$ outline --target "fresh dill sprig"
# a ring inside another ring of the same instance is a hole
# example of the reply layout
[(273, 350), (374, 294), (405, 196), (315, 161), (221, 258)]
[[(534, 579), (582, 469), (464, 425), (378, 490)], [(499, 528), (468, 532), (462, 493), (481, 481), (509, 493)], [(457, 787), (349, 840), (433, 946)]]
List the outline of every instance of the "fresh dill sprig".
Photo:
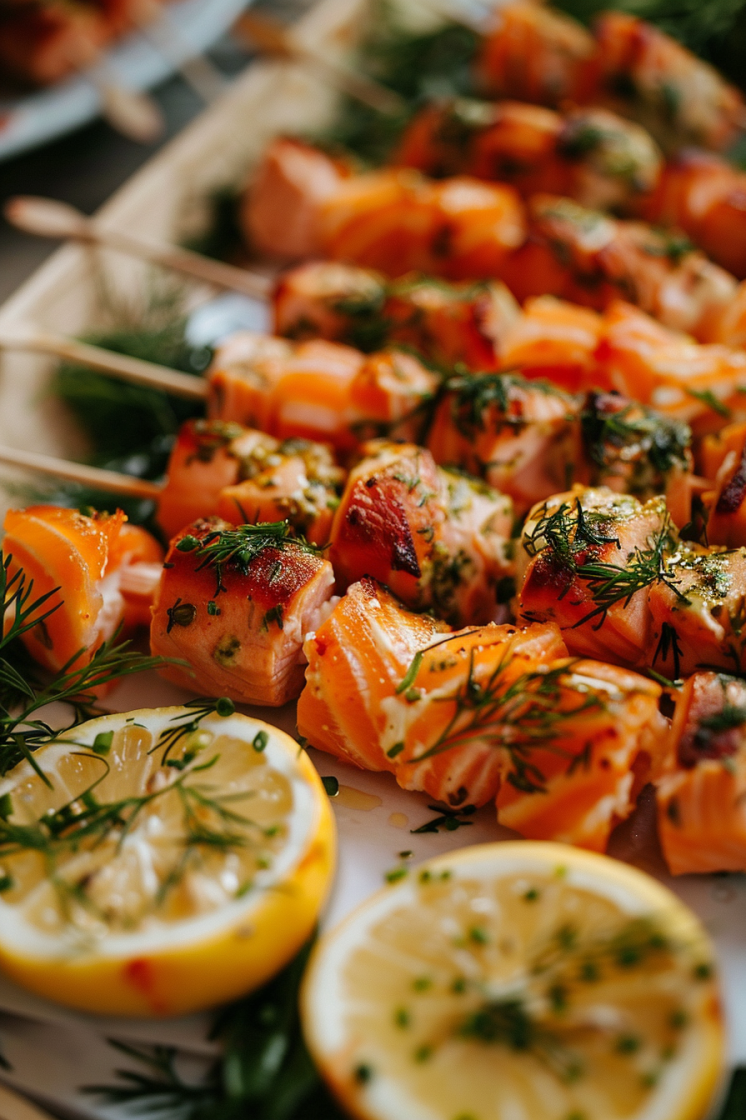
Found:
[(521, 408), (512, 410), (510, 406), (516, 391), (529, 389), (567, 401), (570, 405), (570, 398), (558, 388), (547, 382), (539, 380), (528, 382), (519, 376), (507, 373), (470, 373), (460, 369), (457, 374), (446, 381), (443, 388), (450, 401), (453, 420), (460, 433), (471, 440), (479, 431), (484, 431), (493, 411), (500, 414), (500, 422), (508, 426), (519, 428), (525, 424)]
[(315, 546), (310, 544), (302, 537), (294, 535), (289, 521), (243, 524), (233, 528), (214, 530), (199, 538), (189, 534), (181, 538), (176, 546), (178, 552), (195, 553), (201, 561), (195, 570), (199, 572), (207, 567), (214, 567), (216, 571), (216, 595), (227, 590), (222, 579), (227, 566), (234, 566), (243, 576), (248, 574), (252, 564), (265, 550), (270, 548), (283, 550), (289, 548), (316, 555), (321, 551)]
[[(637, 593), (658, 583), (663, 583), (673, 592), (681, 603), (688, 603), (687, 597), (679, 591), (676, 580), (666, 567), (666, 559), (675, 543), (677, 535), (669, 514), (664, 513), (660, 526), (648, 540), (646, 547), (636, 547), (621, 566), (593, 558), (593, 550), (612, 543), (621, 548), (619, 538), (600, 533), (600, 527), (610, 520), (602, 511), (583, 511), (579, 498), (574, 505), (564, 503), (551, 513), (545, 512), (537, 521), (525, 538), (523, 547), (531, 558), (546, 549), (573, 578), (584, 583), (594, 605), (587, 614), (574, 624), (574, 628), (596, 619), (593, 629), (600, 630), (611, 608), (619, 604), (626, 608)], [(567, 595), (571, 584), (558, 597)], [(594, 523), (599, 525), (599, 531), (593, 528)]]
[(691, 429), (685, 423), (665, 416), (634, 402), (617, 407), (617, 400), (609, 394), (589, 393), (581, 417), (581, 428), (585, 449), (596, 470), (591, 481), (593, 485), (603, 484), (610, 477), (623, 477), (626, 492), (641, 496), (654, 496), (664, 489), (666, 476), (675, 466), (687, 471), (690, 466)]
[[(535, 761), (534, 752), (538, 749), (555, 754), (566, 760), (569, 773), (578, 763), (578, 756), (557, 743), (568, 721), (602, 710), (604, 706), (600, 696), (578, 692), (576, 705), (567, 706), (568, 678), (572, 671), (572, 662), (546, 670), (527, 671), (515, 677), (510, 675), (511, 654), (507, 653), (482, 683), (477, 679), (473, 650), (470, 655), (467, 678), (453, 695), (438, 699), (455, 703), (455, 709), (446, 726), (429, 748), (410, 761), (414, 764), (465, 745), (477, 739), (507, 754), (512, 765), (506, 779), (516, 788), (527, 793), (545, 792), (545, 776)], [(416, 678), (415, 658), (404, 680)], [(406, 694), (414, 702), (419, 698), (416, 688), (409, 688)]]

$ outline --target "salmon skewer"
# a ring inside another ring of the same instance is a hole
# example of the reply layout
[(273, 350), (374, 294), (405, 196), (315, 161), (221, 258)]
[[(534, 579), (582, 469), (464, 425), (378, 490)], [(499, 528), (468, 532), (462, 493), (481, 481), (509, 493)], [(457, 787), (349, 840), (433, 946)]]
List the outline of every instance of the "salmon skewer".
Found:
[(288, 521), (294, 532), (319, 546), (327, 543), (345, 474), (336, 464), (328, 446), (300, 439), (281, 442), (266, 434), (231, 422), (196, 420), (186, 422), (178, 434), (169, 459), (165, 481), (158, 502), (158, 522), (168, 537), (172, 537), (187, 524), (201, 517), (217, 515), (232, 523)]
[(744, 129), (744, 103), (741, 94), (712, 68), (658, 28), (634, 16), (615, 11), (603, 13), (596, 22), (593, 34), (564, 14), (529, 0), (518, 0), (498, 10), (494, 28), (485, 36), (476, 64), (477, 79), (488, 94), (557, 107), (567, 102), (579, 104), (602, 104), (643, 124), (668, 151), (693, 144), (716, 150), (727, 150)]
[(488, 102), (456, 100), (427, 106), (417, 114), (405, 132), (392, 160), (396, 165), (414, 168), (432, 176), (470, 175), (480, 179), (509, 183), (525, 198), (538, 192), (566, 196), (590, 208), (628, 212), (658, 186), (664, 157), (645, 129), (604, 109), (580, 107), (561, 113), (518, 101)]
[(298, 697), (303, 683), (302, 644), (306, 633), (317, 628), (329, 607), (335, 578), (330, 564), (312, 547), (289, 536), (287, 523), (234, 526), (217, 518), (206, 518), (189, 525), (171, 542), (152, 613), (151, 648), (154, 654), (188, 661), (188, 669), (174, 666), (161, 670), (164, 677), (187, 688), (211, 696), (227, 696), (239, 702), (278, 706)]
[(163, 553), (157, 542), (143, 528), (127, 525), (124, 513), (84, 515), (76, 510), (42, 505), (7, 512), (4, 523), (3, 556), (10, 580), (24, 571), (27, 590), (33, 580), (33, 599), (49, 596), (31, 620), (38, 616), (38, 622), (24, 633), (22, 639), (33, 658), (50, 671), (60, 671), (63, 667), (76, 668), (89, 663), (100, 646), (115, 635), (120, 627), (131, 633), (148, 613), (161, 572)]
[(370, 575), (391, 589), (407, 606), (417, 610), (429, 609), (454, 625), (494, 621), (512, 592), (512, 565), (509, 558), (513, 513), (512, 501), (474, 479), (438, 468), (429, 452), (412, 444), (394, 444), (381, 440), (362, 446), (363, 460), (352, 469), (332, 528), (330, 558), (340, 589)]
[(663, 852), (670, 871), (673, 875), (746, 870), (746, 768), (744, 758), (746, 727), (746, 686), (743, 681), (719, 673), (701, 672), (690, 676), (676, 696), (676, 706), (668, 741), (667, 765), (656, 785), (658, 832)]
[(518, 616), (524, 622), (556, 622), (571, 653), (633, 667), (645, 665), (651, 641), (652, 619), (648, 600), (662, 575), (665, 556), (676, 548), (678, 537), (662, 498), (654, 498), (643, 505), (635, 497), (617, 494), (606, 488), (589, 489), (578, 486), (571, 491), (553, 496), (532, 509), (525, 524), (518, 553)]
[(738, 290), (736, 279), (675, 236), (654, 230), (644, 223), (617, 220), (555, 195), (536, 195), (529, 203), (530, 238), (508, 259), (500, 274), (519, 301), (545, 292), (601, 311), (618, 298), (626, 299), (668, 326), (707, 341), (717, 332), (719, 317)]
[(284, 272), (273, 290), (272, 307), (275, 333), (296, 340), (318, 337), (345, 343), (367, 352), (398, 342), (414, 347), (421, 355), (445, 366), (460, 362), (477, 371), (497, 368), (501, 336), (519, 314), (519, 305), (500, 282), (450, 284), (414, 275), (392, 282), (376, 271), (331, 261), (312, 261)]
[(343, 344), (319, 340), (297, 343), (244, 331), (232, 335), (218, 348), (208, 374), (208, 416), (213, 420), (235, 421), (271, 434), (281, 440), (299, 438), (327, 442), (340, 452), (354, 451), (361, 439), (386, 431), (403, 438), (418, 438), (426, 419), (426, 406), (434, 395), (440, 379), (414, 356), (390, 349), (368, 357)]

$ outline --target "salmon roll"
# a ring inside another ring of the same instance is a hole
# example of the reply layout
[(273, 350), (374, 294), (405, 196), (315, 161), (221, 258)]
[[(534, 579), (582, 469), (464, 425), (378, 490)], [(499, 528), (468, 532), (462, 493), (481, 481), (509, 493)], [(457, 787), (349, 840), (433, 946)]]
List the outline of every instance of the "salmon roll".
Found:
[(662, 498), (654, 498), (644, 504), (631, 496), (618, 494), (607, 488), (577, 488), (554, 496), (533, 508), (526, 522), (518, 551), (519, 618), (525, 622), (556, 622), (571, 653), (631, 667), (645, 665), (652, 638), (652, 620), (648, 600), (661, 576), (665, 558), (677, 545), (677, 535)]
[(746, 548), (729, 550), (682, 545), (664, 560), (660, 577), (650, 588), (649, 607), (652, 618), (647, 665), (665, 677), (676, 681), (701, 669), (713, 669), (741, 673), (746, 669)]
[(307, 633), (317, 628), (329, 606), (334, 584), (332, 567), (315, 548), (290, 536), (288, 523), (235, 526), (218, 518), (207, 518), (189, 525), (171, 542), (153, 612), (151, 628), (152, 653), (187, 662), (162, 669), (164, 678), (207, 696), (227, 696), (238, 702), (277, 707), (298, 696), (303, 686), (302, 644)]
[(690, 677), (676, 695), (676, 707), (668, 740), (669, 752), (666, 770), (656, 783), (658, 832), (663, 853), (670, 872), (675, 875), (746, 870), (746, 686), (742, 680), (716, 672), (699, 672)]
[[(298, 728), (311, 744), (367, 769), (390, 771), (403, 788), (423, 790), (451, 807), (484, 804), (495, 798), (499, 781), (501, 728), (488, 720), (485, 725), (459, 701), (466, 684), (492, 686), (500, 697), (526, 671), (566, 652), (556, 627), (530, 627), (522, 632), (513, 627), (493, 625), (452, 634), (444, 624), (408, 611), (371, 579), (352, 586), (322, 627), (306, 640), (307, 684), (298, 705)], [(485, 707), (485, 716), (493, 715), (491, 705)]]
[(406, 605), (417, 610), (430, 609), (454, 625), (473, 624), (494, 620), (499, 612), (499, 600), (507, 601), (506, 582), (511, 586), (510, 536), (513, 520), (512, 501), (477, 480), (439, 469), (429, 452), (415, 445), (373, 441), (362, 448), (364, 458), (351, 472), (333, 525), (330, 558), (341, 589), (369, 575), (388, 586)]
[(489, 485), (512, 498), (517, 515), (522, 515), (536, 502), (566, 487), (580, 461), (580, 402), (546, 382), (530, 381), (509, 374), (465, 375), (447, 380), (427, 441), (427, 446), (439, 464), (456, 466), (486, 480)]
[(120, 510), (113, 514), (90, 511), (85, 514), (69, 508), (42, 505), (7, 512), (4, 523), (3, 555), (8, 580), (31, 594), (27, 607), (46, 595), (44, 602), (31, 615), (21, 639), (35, 660), (54, 673), (65, 667), (78, 668), (89, 663), (98, 649), (116, 634), (125, 621), (130, 631), (147, 615), (161, 570), (162, 552), (156, 541), (142, 529), (135, 527), (125, 529), (126, 517)]
[(636, 673), (594, 661), (566, 661), (548, 665), (525, 683), (525, 712), (521, 712), (521, 722), (508, 728), (505, 764), (496, 801), (499, 822), (529, 839), (559, 841), (601, 852), (605, 852), (612, 829), (632, 812), (638, 795), (650, 774), (660, 768), (660, 742), (668, 727), (658, 708), (661, 687)]
[(610, 11), (601, 15), (595, 27), (599, 91), (613, 107), (643, 124), (669, 152), (690, 144), (717, 150), (725, 150), (737, 139), (746, 125), (746, 107), (739, 91), (723, 79), (716, 70), (652, 24), (624, 12)]
[(494, 26), (484, 38), (476, 64), (476, 78), (479, 85), (489, 97), (503, 97), (552, 106), (560, 105), (565, 101), (584, 102), (593, 89), (593, 69), (596, 47), (593, 37), (582, 25), (563, 13), (531, 0), (519, 0), (496, 9), (494, 13)]

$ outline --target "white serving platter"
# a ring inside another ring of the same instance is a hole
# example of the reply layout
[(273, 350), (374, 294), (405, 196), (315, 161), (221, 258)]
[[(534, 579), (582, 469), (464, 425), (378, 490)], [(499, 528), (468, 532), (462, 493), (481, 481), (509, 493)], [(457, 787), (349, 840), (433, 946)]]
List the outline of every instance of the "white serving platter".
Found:
[[(218, 102), (148, 164), (106, 204), (97, 217), (112, 226), (161, 240), (178, 239), (205, 214), (204, 199), (216, 188), (239, 182), (273, 134), (317, 129), (331, 118), (336, 97), (311, 70), (292, 63), (256, 63)], [(175, 1045), (199, 1064), (210, 1054), (205, 1015), (168, 1023), (106, 1020), (69, 1011), (26, 994), (4, 980), (0, 982), (0, 1051), (6, 1052), (14, 1067), (7, 1081), (73, 1117), (99, 1120), (124, 1115), (79, 1092), (85, 1083), (110, 1083), (126, 1061), (101, 1042), (104, 1037)], [(398, 852), (411, 849), (414, 862), (469, 843), (505, 838), (510, 834), (496, 824), (493, 810), (481, 810), (470, 827), (451, 833), (411, 835), (410, 831), (432, 817), (427, 798), (400, 790), (389, 775), (364, 773), (315, 751), (310, 754), (322, 775), (335, 775), (348, 791), (333, 801), (339, 832), (340, 860), (335, 886), (323, 922), (332, 925), (382, 884), (385, 872), (398, 864)], [(0, 309), (0, 330), (30, 322), (51, 331), (77, 335), (108, 324), (115, 308), (145, 308), (152, 290), (152, 273), (144, 266), (110, 252), (68, 245), (60, 250)], [(648, 867), (700, 914), (716, 941), (722, 973), (732, 1065), (746, 1064), (746, 876), (669, 879), (659, 866)], [(81, 440), (63, 409), (46, 391), (52, 369), (51, 361), (30, 355), (0, 355), (0, 443), (70, 456), (82, 450)], [(366, 0), (322, 0), (300, 26), (299, 34), (310, 43), (343, 54), (358, 32)], [(153, 675), (129, 679), (106, 699), (107, 706), (117, 710), (179, 702), (188, 696)], [(295, 733), (295, 713), (293, 704), (282, 710), (254, 709), (249, 712)], [(192, 308), (208, 302), (215, 294), (196, 285), (188, 290)], [(0, 476), (11, 487), (20, 478), (9, 472)], [(0, 513), (12, 500), (0, 491)], [(45, 1051), (43, 1069), (38, 1061), (39, 1048)]]
[[(161, 22), (147, 32), (132, 32), (105, 52), (100, 74), (108, 83), (139, 91), (151, 89), (173, 74), (179, 65), (208, 48), (230, 27), (250, 0), (180, 0), (169, 6)], [(43, 90), (22, 96), (0, 98), (0, 161), (39, 146), (94, 119), (101, 111), (101, 94), (95, 83), (84, 75), (78, 75)], [(158, 49), (156, 44), (167, 37), (169, 45), (167, 54)]]

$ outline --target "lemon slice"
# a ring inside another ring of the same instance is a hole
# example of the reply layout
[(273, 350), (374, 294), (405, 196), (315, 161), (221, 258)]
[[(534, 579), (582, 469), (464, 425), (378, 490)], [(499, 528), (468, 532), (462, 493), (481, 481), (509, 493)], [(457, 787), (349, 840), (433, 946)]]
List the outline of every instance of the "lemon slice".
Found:
[(670, 892), (639, 871), (601, 856), (550, 843), (512, 842), (472, 847), (435, 859), (370, 899), (317, 945), (301, 994), (304, 1030), (313, 1058), (350, 1114), (374, 1120), (701, 1120), (716, 1088), (722, 1064), (723, 1034), (709, 942), (695, 917)]
[(234, 998), (263, 982), (288, 961), (311, 934), (330, 882), (334, 859), (334, 828), (328, 800), (313, 766), (290, 737), (263, 722), (234, 713), (228, 701), (181, 708), (165, 708), (110, 715), (78, 726), (35, 754), (36, 769), (23, 761), (0, 784), (0, 967), (17, 982), (42, 995), (82, 1009), (106, 1014), (145, 1015), (181, 1014)]

